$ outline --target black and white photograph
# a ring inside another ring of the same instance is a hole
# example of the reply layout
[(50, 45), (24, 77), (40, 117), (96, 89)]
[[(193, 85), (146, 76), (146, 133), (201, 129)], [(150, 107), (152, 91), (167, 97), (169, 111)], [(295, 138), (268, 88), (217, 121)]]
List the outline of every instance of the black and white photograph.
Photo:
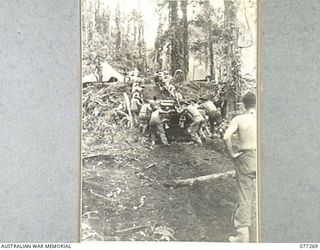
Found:
[(81, 0), (82, 86), (82, 186), (81, 241), (181, 241), (246, 243), (259, 241), (257, 153), (257, 109), (259, 85), (257, 81), (258, 0)]

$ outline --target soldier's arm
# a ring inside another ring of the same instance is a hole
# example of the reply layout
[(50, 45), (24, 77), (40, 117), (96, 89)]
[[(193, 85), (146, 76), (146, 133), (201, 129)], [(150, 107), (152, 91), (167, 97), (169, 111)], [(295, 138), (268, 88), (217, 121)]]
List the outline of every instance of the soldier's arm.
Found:
[(228, 151), (231, 157), (231, 158), (235, 158), (239, 156), (240, 154), (241, 153), (237, 153), (233, 150), (231, 141), (233, 134), (237, 132), (238, 130), (238, 117), (235, 117), (231, 122), (229, 126), (224, 135), (224, 138), (223, 138)]
[(204, 103), (202, 103), (198, 105), (198, 109), (200, 109), (204, 108)]
[(177, 108), (176, 109), (177, 113), (182, 115), (182, 114), (186, 112), (186, 108), (181, 109)]
[(137, 103), (139, 107), (142, 107), (143, 103), (143, 101), (139, 98), (140, 99), (136, 99), (138, 100)]

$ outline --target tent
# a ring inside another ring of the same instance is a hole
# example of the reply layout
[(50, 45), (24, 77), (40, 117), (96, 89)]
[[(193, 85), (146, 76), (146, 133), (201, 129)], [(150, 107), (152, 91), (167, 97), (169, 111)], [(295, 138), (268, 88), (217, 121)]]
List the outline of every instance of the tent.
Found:
[[(122, 82), (123, 80), (124, 82), (124, 75), (121, 74), (112, 67), (108, 62), (103, 62), (105, 63), (101, 63), (103, 76), (103, 80), (104, 82), (109, 81), (109, 79), (113, 77), (117, 79)], [(98, 80), (93, 72), (89, 74), (84, 76), (83, 75), (82, 81), (83, 83), (90, 82), (95, 82)], [(92, 68), (92, 71), (94, 71), (94, 68)]]

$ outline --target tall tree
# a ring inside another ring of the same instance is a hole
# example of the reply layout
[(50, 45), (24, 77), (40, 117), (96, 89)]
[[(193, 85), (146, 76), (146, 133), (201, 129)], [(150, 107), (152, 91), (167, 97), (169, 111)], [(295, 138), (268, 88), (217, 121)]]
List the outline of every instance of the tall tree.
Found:
[(191, 21), (192, 26), (196, 28), (196, 31), (193, 30), (192, 35), (192, 44), (191, 46), (193, 54), (197, 56), (197, 58), (200, 62), (204, 61), (205, 69), (213, 79), (215, 79), (216, 69), (216, 61), (221, 54), (218, 54), (219, 50), (219, 41), (222, 41), (224, 39), (218, 39), (221, 34), (221, 23), (222, 25), (221, 19), (219, 16), (219, 9), (215, 9), (210, 3), (209, 0), (206, 0), (198, 2), (199, 11), (194, 20)]
[(115, 12), (115, 18), (116, 36), (115, 42), (116, 58), (118, 59), (120, 58), (121, 42), (121, 30), (120, 21), (121, 23), (120, 16), (120, 10), (119, 1), (118, 3)]
[(236, 110), (236, 102), (239, 101), (239, 97), (237, 94), (239, 88), (240, 80), (240, 54), (238, 45), (239, 29), (237, 24), (237, 20), (236, 13), (237, 15), (238, 6), (237, 2), (233, 0), (224, 0), (225, 9), (224, 18), (225, 16), (224, 22), (227, 40), (226, 47), (226, 59), (225, 63), (226, 65), (227, 85), (228, 89), (227, 90), (227, 97), (229, 101), (228, 104), (228, 111), (232, 111)]
[(182, 21), (182, 47), (183, 63), (183, 67), (182, 69), (184, 73), (185, 78), (187, 77), (189, 69), (189, 46), (188, 27), (188, 9), (187, 11), (188, 4), (188, 0), (181, 0)]
[(107, 40), (109, 39), (110, 33), (110, 11), (108, 7), (105, 11), (104, 9), (103, 16), (103, 32), (105, 35)]
[(146, 47), (144, 37), (144, 22), (143, 22), (141, 14), (140, 13), (139, 20), (139, 24), (138, 29), (139, 31), (138, 42), (139, 60), (140, 58), (139, 67), (142, 72), (146, 71), (145, 70), (146, 64)]
[(214, 46), (213, 39), (213, 24), (212, 19), (213, 13), (213, 9), (210, 4), (208, 0), (204, 1), (204, 7), (205, 13), (206, 25), (208, 30), (207, 39), (207, 44), (209, 52), (208, 54), (209, 58), (209, 70), (210, 76), (211, 76), (213, 80), (215, 76), (214, 59), (214, 51), (213, 44)]
[(159, 15), (159, 22), (158, 27), (157, 34), (154, 47), (155, 51), (154, 57), (154, 61), (156, 64), (159, 70), (163, 68), (163, 62), (161, 57), (163, 50), (163, 45), (164, 47), (163, 40), (163, 24), (161, 19), (161, 15)]
[(169, 1), (169, 18), (170, 40), (171, 49), (170, 52), (171, 69), (170, 70), (172, 75), (174, 74), (176, 70), (180, 68), (179, 61), (178, 40), (177, 40), (179, 36), (178, 31), (178, 8), (177, 1)]

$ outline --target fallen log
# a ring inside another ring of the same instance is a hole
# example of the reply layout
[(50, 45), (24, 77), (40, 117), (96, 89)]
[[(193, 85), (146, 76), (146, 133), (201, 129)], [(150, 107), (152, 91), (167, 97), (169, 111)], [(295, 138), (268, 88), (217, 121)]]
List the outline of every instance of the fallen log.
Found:
[(177, 188), (189, 186), (189, 187), (194, 185), (195, 183), (213, 181), (213, 180), (229, 178), (234, 178), (235, 176), (235, 171), (233, 170), (222, 173), (220, 173), (203, 176), (198, 177), (194, 178), (185, 179), (179, 180), (166, 180), (163, 184), (164, 187), (171, 188)]
[(150, 227), (151, 226), (135, 226), (127, 229), (121, 230), (119, 230), (114, 232), (115, 234), (132, 233), (138, 231), (143, 230)]
[(151, 163), (153, 164), (150, 164), (144, 167), (145, 171), (146, 170), (148, 169), (156, 166), (156, 163)]
[(109, 201), (111, 200), (107, 197), (106, 197), (94, 192), (94, 190), (93, 192), (91, 188), (90, 193), (105, 200)]
[(112, 156), (110, 154), (102, 152), (94, 152), (96, 153), (87, 154), (83, 154), (82, 158), (83, 160), (88, 158), (101, 157), (105, 157), (112, 158)]

